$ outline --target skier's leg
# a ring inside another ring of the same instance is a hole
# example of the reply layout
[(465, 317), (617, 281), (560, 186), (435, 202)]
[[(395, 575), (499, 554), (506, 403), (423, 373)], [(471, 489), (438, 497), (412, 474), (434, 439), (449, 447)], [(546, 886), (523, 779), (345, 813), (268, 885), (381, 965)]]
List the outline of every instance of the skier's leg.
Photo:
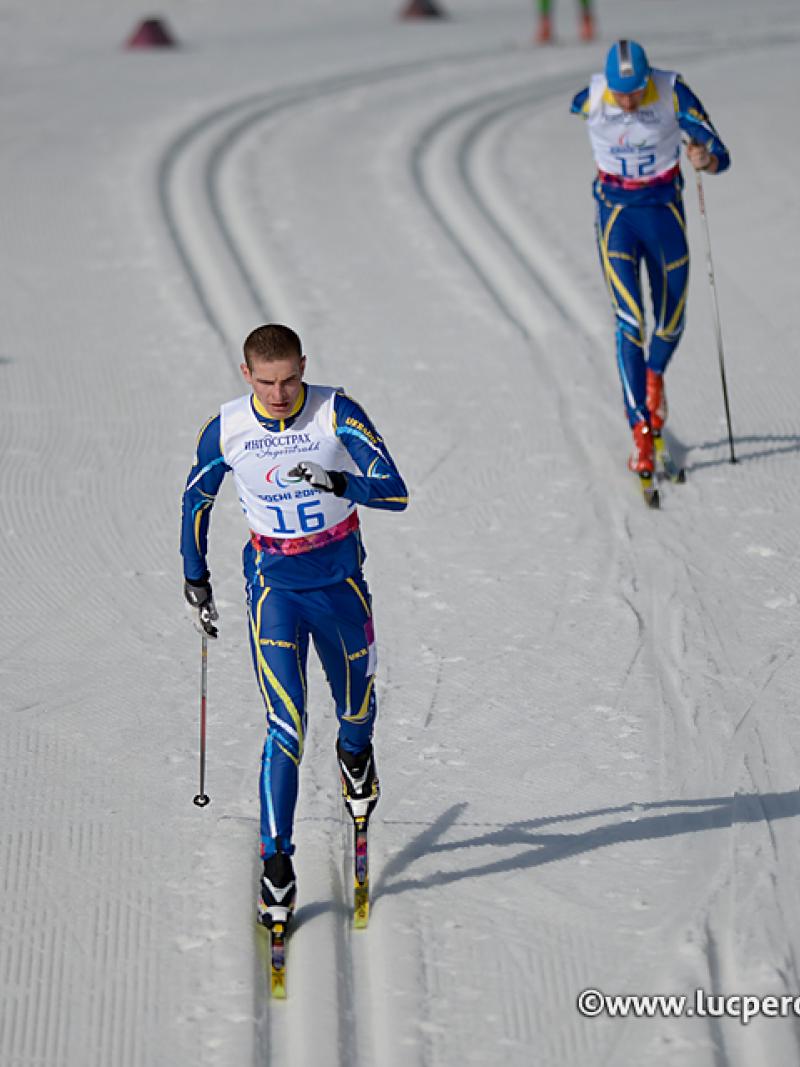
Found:
[(595, 36), (595, 28), (591, 0), (579, 0), (579, 29), (581, 40), (586, 41), (592, 41)]
[(371, 740), (377, 709), (374, 687), (376, 663), (376, 651), (370, 594), (363, 576), (357, 575), (326, 592), (328, 602), (325, 611), (313, 621), (312, 634), (335, 701), (339, 728), (337, 747), (346, 804), (354, 817), (368, 816), (378, 801), (379, 788)]
[(297, 797), (299, 764), (302, 757), (306, 725), (306, 693), (305, 670), (309, 636), (303, 625), (297, 599), (291, 594), (271, 589), (256, 582), (248, 586), (250, 642), (256, 676), (267, 712), (267, 734), (263, 749), (260, 783), (261, 819), (261, 853), (265, 860), (277, 851), (292, 854), (293, 820)]
[(599, 254), (616, 321), (615, 333), (617, 362), (628, 420), (631, 427), (647, 419), (645, 396), (644, 314), (640, 283), (640, 268), (641, 252), (638, 238), (621, 205), (597, 203), (596, 230)]
[(685, 324), (685, 313), (688, 288), (689, 258), (685, 220), (682, 205), (669, 205), (661, 206), (653, 212), (652, 234), (645, 249), (645, 256), (652, 292), (655, 325), (650, 344), (648, 367), (656, 373), (663, 374), (680, 340)]
[(665, 205), (652, 210), (652, 225), (646, 239), (645, 258), (650, 282), (655, 322), (647, 365), (646, 400), (652, 428), (658, 431), (662, 429), (667, 417), (667, 404), (664, 386), (664, 372), (681, 338), (685, 322), (685, 309), (688, 286), (689, 255), (682, 206)]
[(539, 20), (536, 37), (537, 42), (542, 44), (551, 42), (553, 38), (553, 34), (551, 12), (551, 0), (539, 0)]
[(362, 750), (370, 743), (377, 710), (374, 693), (374, 684), (377, 655), (374, 634), (370, 594), (363, 576), (357, 575), (344, 582), (325, 590), (325, 604), (319, 607), (311, 623), (311, 633), (335, 701), (341, 747), (354, 754)]

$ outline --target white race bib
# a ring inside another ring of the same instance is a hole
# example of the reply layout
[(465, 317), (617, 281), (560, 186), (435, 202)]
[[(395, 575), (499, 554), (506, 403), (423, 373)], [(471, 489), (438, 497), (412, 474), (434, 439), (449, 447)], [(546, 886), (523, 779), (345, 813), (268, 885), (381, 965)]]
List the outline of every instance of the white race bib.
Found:
[(358, 470), (350, 455), (335, 434), (333, 405), (336, 390), (330, 387), (306, 385), (307, 394), (304, 408), (288, 430), (270, 433), (258, 420), (253, 410), (251, 393), (222, 406), (220, 413), (222, 455), (233, 473), (241, 505), (251, 531), (264, 536), (281, 539), (306, 538), (337, 526), (356, 508), (353, 502), (312, 488), (301, 477), (289, 475), (290, 470), (306, 459), (325, 468), (358, 474)]
[(681, 131), (674, 108), (673, 91), (676, 73), (653, 69), (641, 105), (635, 112), (626, 113), (614, 103), (604, 75), (594, 74), (590, 84), (587, 123), (594, 157), (599, 170), (626, 180), (644, 184), (674, 168), (680, 157)]

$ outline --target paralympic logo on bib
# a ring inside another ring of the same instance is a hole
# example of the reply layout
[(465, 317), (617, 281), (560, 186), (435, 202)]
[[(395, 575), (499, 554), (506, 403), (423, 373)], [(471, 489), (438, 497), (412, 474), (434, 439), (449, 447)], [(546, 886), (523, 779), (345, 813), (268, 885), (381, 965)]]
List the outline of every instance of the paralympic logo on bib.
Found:
[(632, 141), (628, 134), (622, 134), (618, 140), (618, 147), (612, 147), (611, 150), (614, 154), (620, 151), (626, 152), (635, 151), (640, 151), (651, 148), (646, 139), (638, 143)]
[(288, 488), (304, 481), (303, 477), (299, 475), (295, 476), (291, 476), (288, 474), (281, 474), (281, 466), (277, 465), (269, 470), (265, 476), (265, 480), (270, 484), (282, 488)]

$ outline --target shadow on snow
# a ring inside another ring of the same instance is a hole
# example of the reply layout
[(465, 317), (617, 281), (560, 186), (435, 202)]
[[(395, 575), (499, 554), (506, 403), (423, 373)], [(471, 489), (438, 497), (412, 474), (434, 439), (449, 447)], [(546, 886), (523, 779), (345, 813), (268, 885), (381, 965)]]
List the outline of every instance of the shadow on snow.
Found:
[[(386, 864), (374, 888), (373, 898), (444, 885), (468, 879), (534, 868), (615, 845), (728, 828), (736, 825), (796, 817), (800, 812), (800, 792), (794, 790), (786, 793), (740, 794), (702, 799), (666, 801), (627, 805), (522, 821), (455, 840), (442, 840), (469, 805), (462, 803), (450, 807), (415, 837)], [(408, 875), (408, 870), (417, 859), (435, 856), (443, 857), (466, 850), (486, 847), (519, 849), (514, 854), (482, 864), (445, 869), (417, 878)], [(602, 825), (570, 833), (553, 829), (559, 824), (602, 818), (611, 820)]]
[[(695, 472), (703, 469), (729, 465), (729, 442), (727, 437), (694, 445), (686, 446), (672, 435), (668, 435), (674, 460), (689, 473)], [(800, 452), (800, 435), (789, 434), (785, 435), (750, 435), (738, 436), (734, 435), (734, 447), (737, 464), (745, 463), (773, 456)], [(699, 459), (685, 464), (685, 457), (690, 452), (719, 452), (724, 453), (712, 459)]]

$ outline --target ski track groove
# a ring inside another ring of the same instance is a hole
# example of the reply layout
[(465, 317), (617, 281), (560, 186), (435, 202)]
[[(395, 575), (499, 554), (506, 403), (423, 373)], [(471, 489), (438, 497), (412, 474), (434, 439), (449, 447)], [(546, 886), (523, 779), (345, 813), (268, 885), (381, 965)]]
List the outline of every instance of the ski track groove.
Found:
[(319, 100), (333, 97), (350, 89), (374, 85), (416, 74), (443, 64), (460, 65), (507, 52), (506, 48), (495, 47), (470, 54), (400, 63), (381, 69), (370, 68), (356, 72), (325, 77), (294, 87), (286, 87), (258, 94), (251, 94), (202, 115), (170, 142), (163, 151), (157, 170), (157, 197), (161, 215), (172, 244), (206, 320), (226, 348), (233, 344), (237, 349), (241, 340), (239, 332), (228, 329), (214, 304), (213, 290), (202, 277), (205, 266), (192, 251), (188, 233), (191, 225), (181, 222), (180, 195), (174, 188), (177, 168), (183, 156), (194, 150), (198, 141), (210, 134), (216, 138), (200, 162), (206, 202), (218, 235), (225, 247), (246, 296), (260, 312), (267, 314), (270, 297), (264, 291), (264, 283), (246, 261), (229, 225), (229, 210), (223, 203), (218, 190), (218, 175), (226, 159), (242, 136), (252, 128), (280, 114)]
[[(357, 1008), (357, 994), (354, 965), (350, 940), (354, 935), (351, 925), (352, 908), (348, 895), (348, 888), (352, 876), (349, 871), (352, 849), (348, 838), (345, 812), (342, 804), (339, 810), (339, 833), (328, 835), (328, 861), (333, 889), (331, 896), (335, 906), (332, 916), (337, 980), (337, 1037), (338, 1063), (361, 1067), (370, 1060), (361, 1055), (362, 1048), (360, 1040), (361, 1016)], [(368, 1006), (365, 999), (362, 1008), (366, 1015)]]

